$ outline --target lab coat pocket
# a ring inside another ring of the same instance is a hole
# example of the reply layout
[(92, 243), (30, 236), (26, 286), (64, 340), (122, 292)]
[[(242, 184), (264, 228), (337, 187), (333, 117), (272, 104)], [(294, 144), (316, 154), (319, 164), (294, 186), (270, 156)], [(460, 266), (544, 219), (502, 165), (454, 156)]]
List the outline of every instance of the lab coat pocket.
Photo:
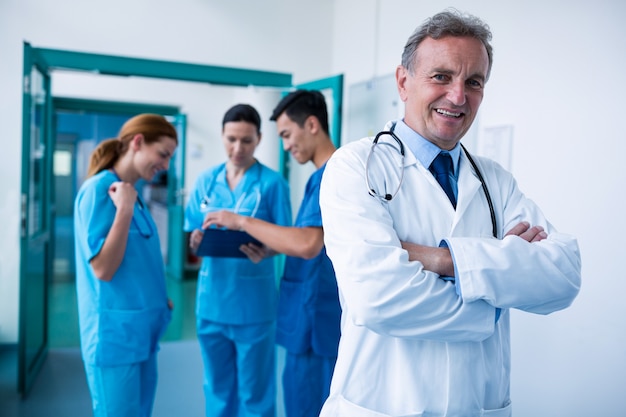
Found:
[(507, 405), (504, 407), (499, 409), (485, 410), (484, 410), (482, 415), (484, 416), (493, 417), (511, 417), (512, 415), (512, 408), (510, 400)]
[[(349, 401), (343, 396), (339, 396), (336, 401), (337, 401), (337, 415), (343, 417), (392, 417), (391, 414), (382, 413), (364, 408)], [(394, 417), (422, 417), (424, 413), (417, 413), (403, 414)]]

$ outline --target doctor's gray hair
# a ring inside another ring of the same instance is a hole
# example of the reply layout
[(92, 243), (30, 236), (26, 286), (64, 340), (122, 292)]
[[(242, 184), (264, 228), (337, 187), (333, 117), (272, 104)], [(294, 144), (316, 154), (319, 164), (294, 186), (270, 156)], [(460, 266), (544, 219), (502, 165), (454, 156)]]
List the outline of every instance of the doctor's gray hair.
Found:
[(412, 74), (418, 47), (421, 42), (428, 37), (435, 39), (439, 39), (447, 36), (466, 37), (472, 37), (481, 41), (486, 49), (489, 63), (486, 78), (489, 79), (493, 61), (493, 49), (490, 43), (492, 36), (489, 26), (476, 16), (462, 13), (455, 9), (450, 8), (427, 19), (414, 31), (407, 41), (402, 56), (402, 66), (406, 68), (409, 73)]

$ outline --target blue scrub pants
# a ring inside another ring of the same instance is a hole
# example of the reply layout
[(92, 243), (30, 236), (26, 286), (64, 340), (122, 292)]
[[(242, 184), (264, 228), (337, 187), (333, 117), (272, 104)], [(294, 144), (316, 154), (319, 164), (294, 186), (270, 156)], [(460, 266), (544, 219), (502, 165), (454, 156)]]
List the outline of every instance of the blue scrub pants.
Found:
[(128, 365), (105, 367), (85, 364), (88, 385), (91, 393), (94, 417), (147, 417), (151, 415), (156, 392), (157, 380), (157, 357), (155, 352), (145, 361)]
[(283, 387), (286, 417), (318, 417), (323, 405), (329, 394), (332, 375), (337, 358), (320, 356), (310, 350), (304, 354), (294, 354), (287, 351), (283, 376)]
[(197, 332), (204, 364), (204, 387), (207, 417), (275, 417), (276, 410), (275, 343), (275, 322), (247, 325), (229, 325), (212, 322), (197, 318)]

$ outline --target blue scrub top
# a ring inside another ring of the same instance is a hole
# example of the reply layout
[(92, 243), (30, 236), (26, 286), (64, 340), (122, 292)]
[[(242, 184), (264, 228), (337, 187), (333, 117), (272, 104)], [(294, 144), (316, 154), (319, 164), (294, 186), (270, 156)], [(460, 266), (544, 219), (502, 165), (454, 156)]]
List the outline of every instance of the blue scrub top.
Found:
[[(198, 279), (196, 313), (199, 318), (224, 324), (248, 324), (272, 321), (276, 318), (277, 295), (275, 262), (274, 258), (267, 258), (256, 264), (245, 258), (203, 257)], [(256, 161), (246, 172), (234, 190), (230, 189), (226, 177), (226, 163), (211, 168), (200, 174), (190, 195), (185, 211), (184, 229), (189, 232), (202, 227), (203, 220), (208, 212), (227, 210), (254, 217), (283, 226), (290, 226), (292, 219), (288, 184), (280, 174)]]
[(156, 226), (148, 209), (140, 200), (136, 203), (123, 261), (110, 282), (105, 282), (96, 277), (90, 264), (91, 259), (100, 252), (114, 220), (116, 208), (108, 193), (109, 186), (119, 179), (111, 171), (105, 170), (87, 179), (78, 192), (75, 202), (74, 224), (76, 259), (77, 288), (82, 355), (85, 362), (100, 366), (118, 366), (143, 361), (158, 349), (158, 342), (171, 318), (167, 297), (164, 266)]
[[(304, 353), (311, 349), (320, 356), (333, 357), (337, 356), (340, 331), (340, 323), (341, 311), (335, 274), (332, 264), (324, 246), (316, 258), (308, 259), (287, 256), (285, 265), (283, 278), (280, 285), (279, 308), (277, 324), (277, 342), (293, 353), (299, 354)], [(311, 175), (305, 188), (305, 194), (295, 223), (295, 227), (323, 227), (319, 202), (320, 183), (326, 164)]]

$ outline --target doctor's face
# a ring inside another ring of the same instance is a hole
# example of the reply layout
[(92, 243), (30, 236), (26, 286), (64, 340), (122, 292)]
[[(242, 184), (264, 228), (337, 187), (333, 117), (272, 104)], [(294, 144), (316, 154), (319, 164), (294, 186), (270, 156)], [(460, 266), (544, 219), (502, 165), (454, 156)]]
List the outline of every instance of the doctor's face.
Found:
[(412, 74), (400, 65), (396, 71), (396, 80), (401, 99), (405, 102), (405, 122), (416, 132), (442, 149), (451, 150), (470, 128), (482, 100), (489, 65), (487, 52), (481, 41), (475, 38), (448, 36), (437, 40), (428, 37), (418, 46)]
[(224, 124), (222, 135), (223, 144), (228, 158), (231, 163), (237, 167), (247, 168), (254, 163), (254, 153), (261, 140), (261, 136), (254, 124), (243, 121), (237, 121), (235, 122), (228, 122)]

